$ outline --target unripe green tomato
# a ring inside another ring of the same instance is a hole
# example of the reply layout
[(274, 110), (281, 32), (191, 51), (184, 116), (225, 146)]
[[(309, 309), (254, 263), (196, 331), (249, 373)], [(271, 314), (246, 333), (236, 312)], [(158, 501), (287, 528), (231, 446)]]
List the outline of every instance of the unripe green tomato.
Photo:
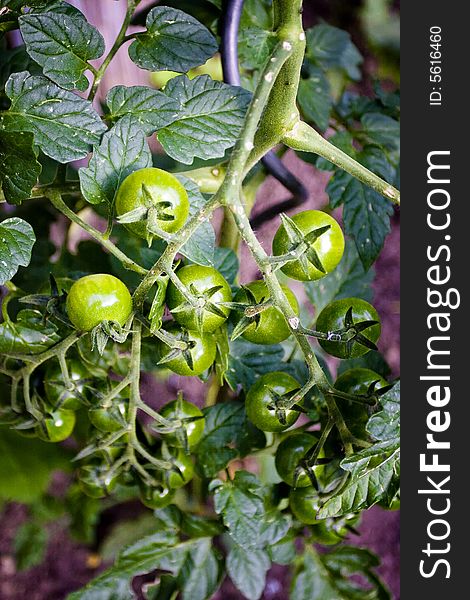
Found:
[[(189, 79), (193, 79), (198, 76), (203, 75), (209, 75), (214, 81), (223, 81), (223, 73), (220, 55), (218, 54), (210, 58), (204, 65), (191, 69), (188, 74)], [(180, 75), (181, 74), (173, 71), (158, 71), (151, 73), (150, 78), (152, 85), (161, 90), (170, 80)]]
[(154, 510), (163, 508), (169, 505), (174, 498), (175, 492), (167, 486), (161, 485), (155, 487), (141, 483), (139, 484), (140, 494), (140, 499), (143, 504), (149, 508)]
[[(187, 265), (178, 270), (176, 274), (179, 279), (200, 302), (204, 308), (202, 314), (202, 332), (210, 333), (219, 328), (226, 320), (231, 310), (219, 304), (231, 301), (232, 297), (230, 286), (223, 276), (213, 267), (194, 265)], [(199, 330), (195, 309), (191, 305), (183, 310), (175, 311), (173, 315), (176, 321), (183, 327), (189, 330)], [(175, 286), (171, 280), (167, 288), (166, 301), (169, 309), (172, 311), (187, 303), (187, 299)], [(211, 305), (226, 316), (223, 317), (211, 311)]]
[[(304, 237), (317, 229), (326, 226), (331, 227), (318, 237), (310, 246), (314, 250), (324, 269), (324, 273), (316, 267), (309, 261), (306, 273), (297, 259), (285, 264), (281, 269), (287, 276), (300, 281), (310, 281), (320, 279), (336, 268), (343, 255), (344, 249), (344, 238), (341, 228), (334, 218), (324, 212), (316, 210), (308, 210), (295, 214), (291, 218)], [(283, 223), (274, 236), (272, 247), (274, 256), (286, 255), (295, 250), (297, 243), (291, 242)]]
[(83, 404), (82, 400), (87, 398), (86, 388), (86, 384), (90, 377), (88, 371), (80, 361), (76, 360), (69, 360), (67, 364), (70, 379), (74, 385), (73, 389), (69, 390), (65, 385), (59, 363), (56, 361), (50, 363), (46, 371), (44, 385), (46, 397), (50, 405), (55, 408), (61, 408), (73, 410), (79, 409)]
[[(255, 344), (276, 344), (281, 342), (288, 338), (291, 332), (289, 327), (284, 317), (278, 308), (272, 306), (263, 310), (259, 315), (259, 322), (257, 326), (255, 322), (242, 333), (243, 338)], [(249, 298), (244, 288), (247, 288), (253, 295), (257, 303), (261, 303), (269, 299), (270, 295), (266, 285), (263, 281), (254, 281), (243, 286), (237, 293), (234, 300), (237, 302), (248, 302)], [(299, 306), (296, 298), (291, 290), (287, 286), (281, 285), (282, 288), (295, 314), (299, 315)]]
[(255, 426), (263, 431), (278, 432), (284, 431), (296, 422), (300, 414), (296, 409), (289, 409), (285, 410), (285, 417), (286, 423), (281, 422), (273, 404), (275, 396), (284, 396), (295, 390), (301, 389), (299, 383), (291, 376), (283, 372), (273, 372), (261, 376), (250, 389), (247, 394), (245, 402), (245, 406), (247, 415), (250, 420)]
[[(187, 191), (175, 176), (161, 169), (150, 167), (135, 171), (126, 177), (119, 188), (116, 198), (115, 206), (118, 217), (130, 212), (139, 208), (159, 209), (159, 216), (156, 221), (158, 228), (167, 233), (173, 233), (179, 230), (187, 220), (189, 213), (189, 203)], [(148, 235), (145, 219), (140, 221), (129, 223), (125, 223), (125, 227), (135, 235), (146, 240)], [(169, 203), (168, 207), (161, 203)]]
[[(169, 420), (182, 419), (183, 423), (182, 427), (186, 430), (187, 441), (190, 448), (196, 446), (203, 434), (205, 421), (201, 410), (195, 405), (184, 400), (173, 400), (164, 405), (160, 411), (161, 416)], [(182, 447), (182, 444), (175, 432), (165, 434), (165, 440), (168, 445), (175, 447)], [(194, 421), (184, 422), (184, 420), (193, 417), (202, 417)]]
[[(279, 475), (283, 480), (291, 486), (294, 486), (294, 475), (299, 463), (305, 456), (318, 443), (318, 437), (309, 433), (306, 432), (302, 433), (294, 433), (281, 442), (276, 452), (275, 463), (276, 468)], [(311, 482), (306, 471), (303, 467), (297, 479), (295, 487), (306, 487), (311, 486)], [(313, 470), (316, 477), (320, 476), (324, 469), (323, 465), (317, 465)], [(322, 448), (319, 454), (320, 459), (325, 457), (324, 452)]]
[(74, 428), (76, 420), (75, 412), (65, 409), (53, 410), (49, 415), (47, 415), (44, 419), (36, 428), (36, 431), (39, 438), (45, 441), (52, 442), (60, 442), (68, 438), (71, 434)]
[(127, 409), (128, 403), (126, 400), (119, 398), (115, 398), (111, 406), (107, 408), (99, 407), (90, 409), (88, 412), (89, 418), (92, 424), (98, 429), (103, 432), (113, 432), (118, 431), (126, 426)]
[(181, 449), (170, 449), (171, 459), (172, 464), (179, 469), (179, 472), (173, 469), (166, 472), (166, 482), (169, 488), (173, 490), (184, 486), (194, 477), (194, 466), (191, 457), (185, 454), (185, 452)]
[[(345, 328), (345, 319), (348, 311), (351, 307), (352, 313), (353, 323), (359, 323), (365, 321), (376, 321), (378, 322), (359, 333), (373, 343), (377, 342), (381, 332), (380, 319), (378, 314), (374, 307), (366, 301), (358, 298), (344, 298), (332, 302), (323, 309), (318, 316), (315, 327), (317, 331), (324, 333), (328, 333), (341, 330)], [(368, 348), (356, 341), (353, 342), (349, 351), (347, 341), (332, 341), (319, 339), (320, 346), (329, 354), (342, 359), (357, 358), (369, 352)]]
[(93, 498), (101, 498), (111, 493), (116, 486), (119, 478), (118, 473), (106, 480), (106, 473), (108, 467), (101, 465), (85, 465), (79, 469), (78, 478), (79, 476), (79, 485), (82, 491), (87, 495)]
[[(336, 379), (334, 387), (339, 390), (350, 394), (361, 395), (367, 394), (369, 387), (376, 381), (374, 391), (386, 386), (388, 383), (381, 375), (367, 368), (355, 368), (347, 370)], [(338, 397), (336, 401), (344, 419), (350, 430), (355, 436), (363, 439), (368, 436), (365, 427), (370, 415), (367, 405), (347, 400)]]
[[(167, 327), (167, 331), (181, 340), (186, 338), (190, 344), (194, 344), (190, 350), (193, 362), (193, 368), (190, 367), (182, 354), (162, 365), (179, 375), (186, 376), (196, 376), (201, 374), (209, 368), (214, 362), (216, 355), (216, 344), (213, 337), (209, 334), (200, 334), (194, 331), (185, 331), (173, 325)], [(161, 359), (170, 352), (170, 347), (158, 339), (157, 344), (157, 353)]]
[(348, 529), (348, 526), (355, 526), (359, 520), (359, 516), (355, 514), (351, 514), (338, 518), (330, 518), (319, 521), (311, 529), (311, 538), (317, 543), (324, 545), (334, 545), (342, 542), (346, 536), (352, 532)]
[(67, 296), (66, 305), (67, 314), (73, 325), (80, 331), (89, 331), (104, 321), (112, 321), (123, 326), (132, 312), (132, 299), (128, 289), (120, 280), (110, 274), (93, 274), (81, 278), (73, 284)]
[(307, 524), (317, 524), (321, 522), (321, 520), (317, 520), (316, 517), (320, 508), (320, 499), (317, 490), (311, 486), (310, 487), (296, 488), (292, 488), (289, 497), (289, 505), (294, 516), (300, 521)]

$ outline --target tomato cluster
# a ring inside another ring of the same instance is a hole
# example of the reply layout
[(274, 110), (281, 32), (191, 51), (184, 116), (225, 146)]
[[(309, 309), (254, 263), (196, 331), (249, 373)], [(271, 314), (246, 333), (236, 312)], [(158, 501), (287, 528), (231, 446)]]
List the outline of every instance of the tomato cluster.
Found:
[[(118, 341), (125, 341), (127, 328), (132, 327), (132, 318), (139, 318), (148, 332), (154, 332), (155, 362), (181, 376), (207, 376), (218, 355), (221, 336), (242, 337), (253, 344), (272, 345), (284, 342), (294, 329), (274, 303), (271, 283), (256, 279), (234, 289), (216, 268), (185, 262), (168, 275), (169, 280), (161, 307), (166, 307), (171, 315), (156, 332), (133, 305), (133, 299), (125, 284), (110, 274), (87, 275), (74, 282), (66, 296), (66, 312), (72, 326), (80, 332), (91, 332), (94, 340), (98, 330)], [(171, 502), (175, 490), (189, 482), (195, 473), (190, 453), (204, 434), (204, 416), (198, 408), (180, 397), (164, 406), (160, 413), (161, 419), (153, 428), (160, 437), (145, 437), (156, 459), (167, 466), (150, 481), (128, 472), (126, 478), (108, 468), (125, 450), (129, 441), (126, 425), (129, 415), (128, 388), (114, 395), (112, 382), (104, 389), (99, 388), (89, 371), (79, 360), (68, 360), (68, 380), (63, 379), (63, 364), (53, 363), (47, 367), (44, 389), (48, 407), (46, 416), (36, 428), (38, 436), (51, 441), (61, 441), (72, 433), (76, 421), (75, 412), (85, 407), (97, 437), (115, 435), (117, 441), (81, 468), (80, 485), (89, 495), (100, 496), (110, 492), (117, 483), (138, 483), (142, 503), (152, 508), (161, 507)], [(189, 201), (185, 188), (176, 177), (159, 169), (147, 168), (130, 174), (119, 188), (115, 204), (118, 220), (133, 234), (150, 242), (157, 236), (166, 240), (183, 226), (189, 215)], [(273, 240), (273, 265), (290, 278), (302, 281), (317, 281), (335, 269), (343, 256), (344, 238), (338, 223), (329, 214), (316, 210), (307, 210), (290, 217), (285, 216)], [(288, 434), (278, 446), (275, 462), (280, 478), (291, 487), (290, 502), (293, 514), (302, 522), (319, 525), (315, 517), (320, 505), (318, 486), (325, 474), (325, 451), (314, 434), (307, 430)], [(327, 305), (317, 317), (315, 329), (302, 332), (317, 338), (322, 349), (337, 358), (356, 358), (374, 348), (380, 333), (380, 322), (376, 310), (367, 302), (358, 298), (342, 298)], [(289, 373), (278, 371), (262, 374), (246, 393), (245, 406), (248, 419), (261, 431), (281, 433), (293, 426), (306, 410), (301, 382)], [(353, 369), (338, 377), (334, 387), (346, 395), (371, 396), (388, 382), (368, 369)], [(342, 398), (337, 403), (347, 424), (354, 436), (367, 438), (366, 424), (369, 417), (367, 403), (356, 403)], [(295, 294), (283, 283), (281, 289), (297, 322), (299, 305)]]

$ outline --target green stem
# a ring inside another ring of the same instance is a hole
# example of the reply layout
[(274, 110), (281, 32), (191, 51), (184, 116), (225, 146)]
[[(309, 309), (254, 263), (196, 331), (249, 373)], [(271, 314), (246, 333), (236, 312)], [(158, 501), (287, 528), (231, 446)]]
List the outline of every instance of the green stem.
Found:
[(110, 240), (105, 238), (105, 235), (84, 221), (70, 209), (62, 199), (60, 192), (54, 189), (48, 189), (45, 194), (55, 208), (67, 217), (71, 221), (78, 225), (97, 241), (120, 261), (124, 267), (142, 275), (147, 275), (147, 270), (136, 263), (114, 245)]
[(346, 171), (363, 183), (369, 186), (383, 196), (397, 205), (400, 205), (400, 192), (393, 186), (382, 179), (358, 162), (325, 139), (309, 125), (299, 120), (290, 131), (286, 133), (282, 139), (283, 143), (295, 150), (314, 153), (319, 155)]
[(129, 376), (131, 381), (130, 388), (130, 393), (128, 413), (129, 433), (129, 445), (133, 446), (137, 442), (136, 425), (138, 404), (141, 400), (140, 395), (140, 377), (141, 355), (142, 327), (141, 322), (135, 319), (132, 336), (131, 351), (131, 355), (129, 369)]
[(96, 94), (99, 85), (107, 68), (121, 46), (127, 40), (125, 35), (136, 7), (139, 4), (140, 0), (128, 0), (128, 5), (125, 17), (120, 30), (112, 47), (103, 62), (97, 70), (93, 70), (95, 76), (88, 98), (88, 100), (92, 101)]
[(155, 283), (160, 275), (165, 272), (168, 273), (173, 269), (173, 262), (176, 255), (191, 236), (204, 220), (208, 219), (216, 208), (220, 205), (219, 193), (212, 197), (177, 233), (172, 241), (168, 243), (163, 253), (143, 279), (137, 288), (133, 296), (134, 305), (137, 310), (141, 309), (148, 292)]

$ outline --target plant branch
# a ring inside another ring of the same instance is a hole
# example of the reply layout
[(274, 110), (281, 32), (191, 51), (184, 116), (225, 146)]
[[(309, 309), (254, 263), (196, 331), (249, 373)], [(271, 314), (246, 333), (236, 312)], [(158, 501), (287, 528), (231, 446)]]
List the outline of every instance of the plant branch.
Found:
[(285, 134), (282, 140), (286, 145), (295, 150), (313, 153), (317, 154), (321, 156), (347, 172), (363, 183), (369, 186), (396, 205), (400, 205), (400, 192), (393, 186), (382, 179), (358, 162), (325, 139), (309, 125), (299, 120), (290, 131)]
[(99, 231), (84, 221), (70, 209), (62, 199), (60, 192), (54, 189), (47, 189), (44, 193), (56, 209), (66, 216), (69, 220), (77, 224), (119, 260), (126, 269), (134, 271), (142, 275), (146, 275), (148, 271), (136, 263), (125, 254)]
[(96, 94), (99, 85), (107, 68), (119, 49), (123, 43), (127, 41), (126, 32), (128, 28), (133, 14), (140, 0), (128, 0), (128, 4), (126, 14), (120, 30), (112, 47), (103, 62), (97, 70), (93, 69), (94, 79), (88, 98), (88, 100), (92, 101)]

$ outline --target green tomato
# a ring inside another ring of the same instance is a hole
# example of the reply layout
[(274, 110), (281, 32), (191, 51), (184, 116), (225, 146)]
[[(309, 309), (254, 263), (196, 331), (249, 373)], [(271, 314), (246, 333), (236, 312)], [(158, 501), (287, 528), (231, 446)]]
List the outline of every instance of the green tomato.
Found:
[(70, 410), (60, 409), (52, 411), (49, 415), (47, 415), (44, 419), (36, 428), (37, 435), (44, 441), (53, 442), (60, 442), (68, 438), (71, 434), (74, 428), (76, 420), (75, 413)]
[(338, 518), (330, 518), (319, 521), (311, 529), (311, 538), (317, 543), (324, 545), (334, 545), (342, 542), (346, 536), (350, 534), (351, 532), (349, 528), (355, 526), (359, 520), (359, 515), (355, 514), (351, 514)]
[(141, 483), (139, 484), (140, 494), (140, 499), (143, 504), (149, 508), (154, 510), (163, 508), (169, 505), (172, 501), (175, 495), (175, 491), (164, 485), (152, 486)]
[[(354, 368), (346, 371), (339, 376), (336, 380), (334, 386), (337, 390), (356, 395), (366, 395), (371, 385), (375, 383), (374, 391), (379, 389), (388, 385), (388, 382), (381, 376), (372, 370), (365, 368)], [(368, 434), (365, 428), (370, 416), (368, 407), (364, 404), (337, 398), (336, 402), (351, 432), (357, 437), (363, 439), (367, 438)]]
[[(277, 307), (268, 307), (257, 316), (253, 318), (253, 324), (248, 327), (241, 336), (246, 340), (256, 344), (276, 344), (281, 342), (288, 338), (291, 332), (289, 327), (284, 317)], [(260, 304), (269, 299), (269, 292), (266, 285), (263, 281), (254, 281), (243, 286), (237, 293), (234, 300), (238, 302), (252, 304)], [(299, 315), (299, 306), (296, 298), (290, 289), (282, 284), (282, 288), (294, 312)]]
[(246, 413), (251, 422), (259, 429), (263, 431), (276, 432), (284, 431), (296, 422), (300, 413), (293, 408), (281, 411), (275, 407), (276, 400), (293, 392), (300, 389), (300, 385), (294, 378), (287, 374), (282, 372), (273, 372), (261, 376), (249, 390), (245, 401)]
[(225, 322), (230, 312), (228, 308), (220, 305), (221, 302), (228, 302), (232, 300), (231, 288), (223, 276), (213, 267), (194, 265), (187, 265), (178, 270), (177, 276), (198, 301), (198, 309), (189, 304), (186, 297), (170, 282), (167, 289), (166, 302), (176, 321), (186, 329), (208, 333), (213, 332)]
[[(308, 210), (296, 214), (291, 218), (296, 229), (295, 235), (282, 224), (274, 236), (272, 247), (274, 256), (279, 256), (291, 253), (302, 243), (304, 266), (300, 260), (294, 260), (287, 263), (280, 269), (289, 277), (302, 281), (310, 281), (320, 279), (337, 267), (342, 257), (344, 250), (344, 237), (341, 229), (335, 219), (326, 213), (316, 210)], [(330, 228), (310, 242), (308, 237), (315, 237), (312, 232), (326, 226)], [(323, 273), (314, 263), (319, 261), (323, 267)]]
[(73, 389), (68, 389), (65, 385), (59, 363), (56, 361), (50, 363), (46, 371), (44, 385), (46, 398), (51, 406), (56, 409), (61, 408), (73, 410), (79, 409), (83, 404), (87, 397), (86, 383), (90, 378), (88, 371), (80, 361), (74, 359), (67, 362), (69, 376), (73, 385)]
[(154, 219), (154, 224), (161, 230), (167, 233), (173, 233), (179, 230), (187, 220), (189, 213), (189, 203), (187, 191), (175, 176), (161, 169), (151, 167), (141, 169), (132, 173), (125, 178), (118, 190), (115, 204), (117, 217), (121, 216), (141, 208), (144, 212), (141, 220), (135, 222), (125, 223), (125, 227), (135, 235), (146, 240), (149, 234), (146, 224)]
[(100, 498), (104, 497), (113, 491), (117, 484), (119, 479), (119, 473), (107, 478), (106, 473), (109, 469), (109, 467), (105, 465), (85, 465), (79, 469), (78, 475), (79, 479), (79, 485), (82, 491), (87, 495), (93, 498)]
[(167, 486), (171, 489), (177, 489), (187, 484), (194, 476), (194, 466), (190, 456), (186, 455), (182, 449), (173, 449), (169, 449), (170, 457), (170, 461), (175, 468), (168, 471), (165, 474)]
[(114, 432), (124, 428), (126, 424), (127, 408), (128, 402), (122, 399), (114, 399), (112, 405), (108, 408), (99, 407), (90, 409), (88, 412), (89, 418), (94, 427), (103, 432)]
[[(190, 448), (196, 446), (202, 437), (204, 430), (204, 419), (202, 411), (195, 405), (182, 399), (178, 399), (169, 402), (163, 406), (160, 412), (161, 416), (168, 420), (181, 420), (183, 423), (182, 427), (185, 431), (188, 444)], [(176, 432), (165, 434), (165, 440), (170, 446), (177, 447), (184, 447)], [(191, 419), (195, 417), (201, 417), (196, 420), (189, 420), (185, 422), (186, 419)]]
[[(381, 330), (380, 319), (377, 312), (373, 306), (366, 301), (358, 298), (343, 298), (345, 299), (336, 300), (327, 305), (319, 314), (316, 323), (316, 330), (323, 333), (328, 333), (343, 330), (347, 327), (354, 329), (354, 325), (367, 321), (377, 321), (377, 323), (368, 327), (364, 330), (358, 331), (358, 335), (375, 344), (379, 338)], [(320, 339), (319, 342), (322, 348), (331, 355), (342, 359), (357, 358), (369, 352), (370, 348), (360, 342), (356, 339), (349, 341), (344, 341), (326, 340)], [(348, 314), (352, 315), (352, 326), (348, 321)]]
[[(216, 344), (213, 336), (206, 334), (200, 334), (194, 331), (185, 331), (173, 325), (166, 330), (180, 340), (188, 343), (188, 350), (179, 354), (176, 358), (162, 364), (179, 375), (186, 376), (196, 376), (201, 374), (209, 368), (214, 362), (216, 355)], [(159, 340), (157, 341), (157, 352), (160, 358), (164, 357), (171, 351), (168, 345)], [(186, 352), (189, 352), (192, 360), (192, 367), (189, 361), (189, 357)]]
[(73, 284), (67, 296), (66, 305), (67, 314), (73, 325), (80, 331), (89, 331), (104, 321), (111, 321), (123, 326), (132, 312), (132, 298), (126, 286), (117, 278), (108, 274), (93, 274), (81, 278)]
[(317, 490), (311, 486), (310, 487), (296, 488), (292, 488), (289, 497), (289, 505), (294, 516), (300, 521), (307, 524), (318, 524), (322, 520), (317, 520), (316, 517), (320, 508), (320, 499)]
[[(204, 65), (191, 69), (188, 73), (189, 79), (193, 79), (198, 76), (203, 75), (209, 75), (214, 81), (223, 81), (223, 73), (222, 69), (221, 58), (219, 54), (217, 54), (210, 58)], [(173, 71), (159, 71), (151, 73), (150, 77), (152, 85), (161, 90), (170, 80), (180, 75), (181, 74)]]
[[(282, 441), (277, 450), (275, 460), (275, 466), (280, 477), (291, 486), (294, 486), (294, 476), (300, 462), (304, 459), (306, 454), (316, 446), (318, 439), (315, 435), (306, 432), (304, 433), (294, 433)], [(295, 487), (307, 487), (312, 485), (307, 473), (306, 469), (302, 467), (298, 476)], [(320, 476), (324, 469), (323, 465), (317, 465), (313, 470), (316, 477)], [(325, 457), (324, 452), (322, 448), (319, 454), (320, 459)]]

